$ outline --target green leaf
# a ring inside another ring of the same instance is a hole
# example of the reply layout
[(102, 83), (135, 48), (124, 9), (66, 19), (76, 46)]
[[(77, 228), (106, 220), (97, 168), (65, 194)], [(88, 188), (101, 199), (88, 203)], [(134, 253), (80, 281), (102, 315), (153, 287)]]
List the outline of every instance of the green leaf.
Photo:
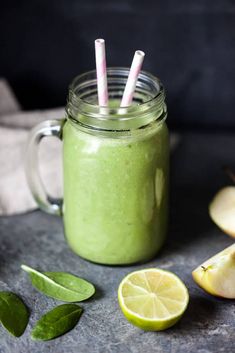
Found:
[(17, 337), (21, 336), (24, 332), (29, 320), (29, 314), (27, 309), (25, 305), (21, 299), (15, 294), (11, 292), (2, 291), (0, 294), (0, 320), (3, 326), (13, 335)]
[(33, 286), (41, 292), (48, 296), (62, 301), (69, 302), (76, 302), (83, 301), (91, 297), (95, 293), (95, 289), (93, 285), (87, 281), (81, 278), (75, 276), (71, 274), (63, 272), (40, 272), (33, 269), (25, 265), (22, 265), (21, 268), (30, 274), (31, 281)]
[(75, 304), (64, 304), (59, 306), (48, 312), (40, 318), (33, 329), (31, 333), (31, 337), (35, 340), (50, 340), (57, 337), (62, 335), (74, 328), (78, 321), (82, 313), (82, 308)]

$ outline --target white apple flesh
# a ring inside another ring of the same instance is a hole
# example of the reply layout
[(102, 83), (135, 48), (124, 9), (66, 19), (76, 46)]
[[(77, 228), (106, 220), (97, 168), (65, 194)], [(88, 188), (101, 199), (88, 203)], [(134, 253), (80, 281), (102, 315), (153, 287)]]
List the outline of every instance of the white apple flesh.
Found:
[(235, 242), (233, 245), (225, 249), (211, 258), (195, 269), (192, 273), (193, 278), (198, 285), (207, 292), (213, 295), (225, 298), (235, 299)]
[(209, 213), (212, 219), (218, 227), (231, 236), (235, 238), (235, 186), (229, 186), (220, 190), (215, 196), (209, 206)]

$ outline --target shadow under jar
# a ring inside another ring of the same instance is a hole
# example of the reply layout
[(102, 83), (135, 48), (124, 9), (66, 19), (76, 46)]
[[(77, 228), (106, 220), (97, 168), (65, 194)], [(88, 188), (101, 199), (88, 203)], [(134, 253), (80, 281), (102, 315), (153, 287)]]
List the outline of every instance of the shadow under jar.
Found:
[[(108, 77), (109, 107), (98, 107), (97, 102), (97, 90), (96, 71), (91, 71), (75, 78), (70, 86), (66, 110), (66, 119), (62, 121), (48, 121), (41, 124), (32, 131), (28, 151), (28, 180), (33, 194), (40, 207), (47, 212), (55, 214), (62, 214), (63, 218), (66, 238), (73, 251), (85, 259), (98, 263), (114, 265), (129, 264), (147, 261), (153, 257), (163, 244), (167, 226), (169, 147), (168, 131), (165, 121), (167, 117), (164, 90), (160, 81), (149, 73), (142, 71), (139, 76), (132, 106), (125, 108), (119, 108), (120, 102), (129, 72), (127, 68), (108, 68), (107, 73)], [(63, 140), (64, 197), (61, 208), (60, 204), (48, 197), (41, 183), (37, 168), (36, 147), (43, 136), (55, 135)]]

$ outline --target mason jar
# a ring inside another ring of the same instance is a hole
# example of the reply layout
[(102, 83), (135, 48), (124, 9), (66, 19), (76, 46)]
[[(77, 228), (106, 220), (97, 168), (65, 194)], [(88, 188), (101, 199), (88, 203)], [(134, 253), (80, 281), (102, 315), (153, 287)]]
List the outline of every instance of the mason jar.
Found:
[[(139, 75), (132, 106), (119, 108), (129, 71), (125, 68), (107, 68), (107, 74), (109, 97), (109, 107), (100, 107), (97, 102), (97, 84), (95, 71), (88, 72), (75, 78), (69, 88), (65, 119), (47, 121), (40, 124), (32, 131), (29, 141), (27, 157), (27, 172), (30, 188), (40, 208), (49, 213), (63, 215), (65, 236), (70, 247), (75, 253), (88, 260), (102, 264), (117, 265), (144, 262), (154, 257), (164, 242), (167, 227), (168, 199), (169, 142), (166, 121), (167, 114), (164, 89), (159, 79), (148, 73), (142, 71)], [(38, 172), (37, 147), (43, 136), (59, 136), (63, 144), (63, 174), (64, 190), (63, 203), (50, 198), (45, 191)]]

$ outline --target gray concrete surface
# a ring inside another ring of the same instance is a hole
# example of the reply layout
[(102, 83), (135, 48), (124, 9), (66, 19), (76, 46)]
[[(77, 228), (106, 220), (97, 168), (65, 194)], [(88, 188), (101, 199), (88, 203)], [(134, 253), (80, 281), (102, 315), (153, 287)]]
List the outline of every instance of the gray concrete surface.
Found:
[[(192, 280), (191, 271), (204, 260), (231, 244), (233, 240), (223, 233), (210, 221), (207, 210), (209, 201), (218, 188), (231, 183), (222, 171), (220, 166), (228, 164), (235, 167), (235, 136), (229, 135), (185, 133), (172, 157), (171, 166), (171, 191), (169, 235), (165, 246), (156, 258), (147, 264), (127, 267), (111, 267), (92, 264), (76, 256), (68, 247), (64, 239), (61, 219), (47, 215), (39, 211), (19, 216), (0, 218), (0, 289), (9, 289), (21, 295), (31, 312), (30, 322), (24, 335), (18, 339), (11, 336), (0, 326), (0, 353), (137, 353), (141, 352), (150, 353), (188, 353), (231, 353), (235, 351), (235, 308), (234, 301), (218, 299), (204, 293)], [(155, 266), (175, 272), (186, 284), (190, 293), (190, 301), (188, 309), (182, 319), (175, 327), (163, 332), (144, 332), (128, 323), (120, 311), (117, 300), (117, 290), (120, 280), (132, 270)], [(35, 322), (41, 315), (59, 302), (44, 296), (32, 288), (27, 276), (19, 267), (23, 263), (46, 271), (68, 271), (92, 281), (98, 289), (95, 297), (82, 304), (84, 313), (77, 327), (68, 334), (49, 342), (35, 342), (30, 339), (30, 332)]]

